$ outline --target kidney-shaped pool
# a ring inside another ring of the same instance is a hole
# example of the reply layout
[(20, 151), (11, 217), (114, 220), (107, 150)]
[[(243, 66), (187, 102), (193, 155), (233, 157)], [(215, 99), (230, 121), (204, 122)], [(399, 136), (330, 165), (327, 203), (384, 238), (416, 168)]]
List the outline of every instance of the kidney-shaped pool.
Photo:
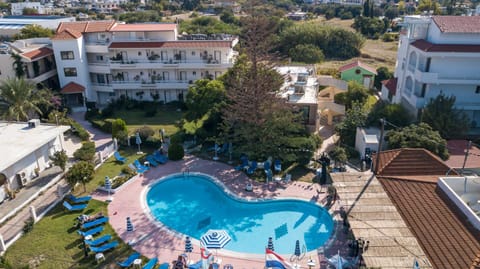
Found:
[(269, 237), (273, 237), (275, 252), (283, 254), (290, 254), (294, 252), (296, 240), (300, 240), (302, 246), (309, 252), (323, 245), (329, 238), (333, 229), (333, 220), (325, 209), (313, 203), (292, 199), (283, 199), (263, 201), (247, 201), (235, 198), (228, 194), (208, 176), (197, 174), (182, 175), (177, 173), (159, 181), (150, 187), (146, 196), (147, 203), (151, 213), (156, 219), (175, 231), (188, 235), (199, 240), (202, 235), (210, 229), (225, 229), (233, 239), (224, 247), (229, 250), (246, 253), (263, 254)]

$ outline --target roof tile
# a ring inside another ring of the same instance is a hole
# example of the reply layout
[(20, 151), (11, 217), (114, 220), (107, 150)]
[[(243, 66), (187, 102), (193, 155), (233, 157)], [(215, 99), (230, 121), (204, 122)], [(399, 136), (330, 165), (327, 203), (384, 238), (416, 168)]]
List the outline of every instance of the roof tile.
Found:
[(441, 32), (448, 33), (480, 33), (480, 16), (433, 16), (432, 18), (436, 25), (437, 25)]
[(108, 48), (196, 48), (225, 47), (230, 48), (233, 43), (232, 41), (218, 40), (208, 40), (204, 41), (180, 41), (158, 42), (112, 42)]
[(43, 47), (27, 52), (23, 53), (22, 56), (23, 56), (30, 59), (32, 61), (51, 55), (53, 55), (53, 50), (49, 48), (45, 47)]
[(387, 80), (383, 80), (382, 83), (388, 90), (392, 95), (395, 95), (396, 93), (397, 83), (398, 79), (396, 78), (391, 78)]
[(455, 44), (434, 44), (422, 39), (420, 39), (411, 43), (411, 45), (423, 51), (428, 52), (457, 52), (476, 53), (480, 53), (480, 45)]
[(357, 61), (347, 64), (339, 68), (339, 71), (342, 72), (353, 68), (358, 67), (362, 68), (368, 71), (377, 75), (377, 73), (375, 69), (374, 68), (367, 65), (357, 60)]
[(149, 31), (173, 31), (177, 28), (177, 24), (173, 23), (139, 23), (137, 24), (117, 24), (113, 27), (112, 27), (110, 31), (115, 32), (120, 32), (127, 31), (125, 32), (134, 31), (140, 31), (144, 32)]
[(80, 93), (84, 92), (85, 91), (85, 87), (75, 82), (70, 82), (64, 86), (61, 90), (60, 92), (63, 94)]

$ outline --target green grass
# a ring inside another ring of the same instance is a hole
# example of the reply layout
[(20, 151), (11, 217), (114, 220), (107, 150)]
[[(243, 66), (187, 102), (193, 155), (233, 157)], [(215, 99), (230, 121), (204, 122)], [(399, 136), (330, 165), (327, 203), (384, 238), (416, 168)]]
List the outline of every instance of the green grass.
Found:
[[(46, 268), (100, 268), (127, 256), (132, 253), (131, 248), (120, 240), (110, 225), (106, 223), (104, 231), (100, 235), (111, 234), (114, 240), (121, 242), (114, 250), (104, 253), (107, 260), (100, 264), (96, 264), (94, 256), (91, 252), (85, 258), (81, 237), (77, 234), (75, 224), (75, 218), (81, 213), (77, 212), (73, 213), (64, 210), (61, 204), (59, 204), (47, 214), (44, 218), (34, 225), (33, 230), (22, 237), (9, 248), (5, 254), (5, 258), (13, 268), (37, 268), (41, 269)], [(107, 204), (96, 200), (90, 200), (88, 207), (82, 212), (85, 214), (93, 214), (99, 212), (107, 213)]]
[(158, 130), (165, 129), (166, 135), (172, 135), (179, 131), (177, 125), (180, 121), (182, 117), (182, 112), (177, 111), (175, 107), (162, 107), (157, 113), (154, 117), (145, 117), (145, 111), (137, 109), (131, 110), (115, 110), (114, 114), (112, 118), (120, 118), (126, 121), (129, 133), (133, 133), (137, 129), (146, 125), (152, 128), (156, 131), (156, 136), (160, 136)]

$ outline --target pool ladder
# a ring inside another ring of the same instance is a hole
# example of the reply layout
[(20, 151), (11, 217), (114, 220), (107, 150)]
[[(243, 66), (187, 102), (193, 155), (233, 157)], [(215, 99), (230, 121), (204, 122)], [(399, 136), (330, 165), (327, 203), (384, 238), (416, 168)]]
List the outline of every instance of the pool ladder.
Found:
[(185, 177), (189, 175), (190, 173), (190, 169), (188, 168), (186, 168), (184, 172), (183, 170), (183, 176)]

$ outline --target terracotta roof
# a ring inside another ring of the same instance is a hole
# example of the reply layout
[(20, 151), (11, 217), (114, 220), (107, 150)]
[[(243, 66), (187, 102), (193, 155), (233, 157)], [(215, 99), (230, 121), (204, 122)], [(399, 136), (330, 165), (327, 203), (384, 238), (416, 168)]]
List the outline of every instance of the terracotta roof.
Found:
[(115, 25), (115, 21), (111, 20), (109, 21), (91, 21), (69, 22), (64, 22), (60, 23), (58, 27), (56, 32), (59, 33), (65, 30), (65, 29), (69, 29), (80, 33), (100, 32), (104, 32), (108, 31)]
[(49, 48), (45, 47), (43, 47), (27, 52), (23, 53), (22, 56), (28, 58), (32, 61), (51, 55), (53, 55), (53, 50)]
[(358, 67), (362, 68), (368, 71), (377, 75), (377, 73), (375, 69), (374, 68), (367, 65), (357, 60), (357, 61), (350, 63), (339, 68), (339, 71), (342, 72), (353, 68)]
[(379, 178), (380, 182), (411, 231), (416, 237), (431, 263), (434, 268), (442, 269), (447, 268), (472, 268), (476, 257), (480, 252), (480, 235), (476, 229), (466, 220), (466, 218), (435, 183), (430, 183), (415, 181), (409, 181), (384, 178)]
[[(467, 140), (448, 140), (447, 143), (447, 148), (449, 152), (450, 157), (446, 162), (450, 167), (455, 168), (461, 168), (464, 164), (465, 158), (465, 154), (467, 150), (468, 142)], [(480, 168), (480, 148), (472, 144), (469, 150), (469, 154), (467, 159), (465, 163), (465, 168)]]
[[(438, 177), (430, 177), (433, 176), (445, 175), (450, 169), (441, 159), (425, 149), (421, 148), (400, 148), (402, 149), (397, 149), (380, 152), (379, 169), (376, 174), (380, 176), (402, 178), (415, 180), (413, 179), (417, 178), (422, 181), (437, 181)], [(374, 165), (376, 162), (376, 153), (373, 157)], [(426, 176), (424, 177), (417, 177), (419, 176)], [(451, 174), (455, 174), (453, 171)]]
[(437, 25), (441, 32), (448, 33), (480, 33), (480, 16), (433, 16), (432, 18), (436, 25)]
[(197, 41), (181, 41), (159, 42), (112, 42), (108, 48), (200, 48), (221, 47), (225, 47), (230, 48), (232, 45), (232, 41), (217, 40), (217, 41), (213, 40), (209, 40), (201, 41), (195, 40)]
[(397, 78), (391, 78), (387, 80), (383, 80), (382, 83), (388, 90), (392, 95), (394, 95), (396, 94), (397, 80), (398, 82)]
[(420, 39), (411, 43), (411, 45), (423, 51), (428, 52), (459, 52), (476, 53), (480, 53), (480, 45), (476, 45), (456, 44), (434, 44), (422, 39)]
[(67, 29), (64, 30), (56, 33), (51, 39), (56, 40), (64, 40), (77, 39), (81, 37), (82, 35), (81, 33), (75, 30)]
[(70, 82), (64, 86), (61, 90), (60, 92), (63, 94), (80, 93), (84, 92), (85, 91), (85, 87), (81, 85), (74, 82)]
[(177, 28), (177, 24), (171, 23), (154, 23), (144, 24), (138, 23), (140, 24), (117, 24), (109, 30), (115, 32), (120, 32), (127, 31), (125, 32), (134, 31), (173, 31)]

